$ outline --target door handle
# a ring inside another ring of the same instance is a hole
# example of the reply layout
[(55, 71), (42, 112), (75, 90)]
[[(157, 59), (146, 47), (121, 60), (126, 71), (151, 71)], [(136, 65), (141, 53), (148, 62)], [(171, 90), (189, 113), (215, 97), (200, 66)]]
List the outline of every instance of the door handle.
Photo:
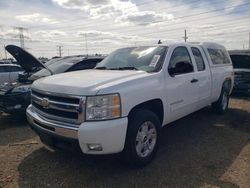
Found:
[(198, 79), (193, 79), (189, 82), (193, 83), (198, 82)]

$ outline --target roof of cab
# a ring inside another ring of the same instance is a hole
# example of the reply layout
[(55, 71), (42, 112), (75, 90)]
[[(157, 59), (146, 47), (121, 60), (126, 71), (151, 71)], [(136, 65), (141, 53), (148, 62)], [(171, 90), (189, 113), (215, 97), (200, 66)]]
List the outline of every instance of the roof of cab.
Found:
[(178, 45), (180, 46), (184, 45), (182, 46), (191, 45), (191, 46), (194, 45), (203, 46), (207, 48), (221, 49), (225, 49), (226, 48), (222, 45), (214, 42), (172, 42), (174, 43), (163, 44), (159, 46), (174, 46)]

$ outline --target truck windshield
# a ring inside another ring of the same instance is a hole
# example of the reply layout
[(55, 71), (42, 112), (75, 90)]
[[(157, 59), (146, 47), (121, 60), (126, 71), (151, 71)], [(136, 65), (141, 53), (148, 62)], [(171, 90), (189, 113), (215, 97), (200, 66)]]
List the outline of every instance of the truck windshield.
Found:
[(156, 47), (137, 47), (125, 48), (119, 49), (113, 52), (101, 62), (100, 62), (96, 68), (97, 69), (118, 70), (142, 70), (148, 72), (155, 72), (160, 70), (167, 50), (167, 46), (160, 46)]
[[(47, 62), (46, 61), (46, 66), (55, 74), (62, 73), (64, 72), (75, 64), (83, 60), (85, 58), (83, 57), (66, 57), (64, 58), (59, 58), (53, 59)], [(30, 78), (31, 80), (35, 80), (41, 77), (49, 76), (52, 74), (46, 69), (44, 68), (39, 71), (33, 74)]]

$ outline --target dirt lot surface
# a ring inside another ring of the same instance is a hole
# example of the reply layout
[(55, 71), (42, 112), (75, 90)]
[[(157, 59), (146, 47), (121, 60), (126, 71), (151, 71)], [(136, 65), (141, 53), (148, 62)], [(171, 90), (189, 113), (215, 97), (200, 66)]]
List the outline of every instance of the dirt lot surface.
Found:
[(141, 187), (145, 188), (150, 187), (200, 187), (204, 188), (231, 187), (237, 187), (250, 188), (250, 99), (232, 99), (230, 103), (230, 109), (225, 115), (221, 116), (215, 115), (209, 107), (188, 116), (171, 124), (163, 129), (163, 134), (158, 154), (153, 162), (144, 168), (137, 169), (127, 165), (121, 161), (121, 157), (116, 155), (92, 157), (88, 156), (84, 156), (80, 153), (60, 152), (53, 152), (45, 149), (38, 138), (27, 125), (26, 121), (15, 117), (2, 114), (0, 118), (0, 187), (108, 187), (130, 187)]

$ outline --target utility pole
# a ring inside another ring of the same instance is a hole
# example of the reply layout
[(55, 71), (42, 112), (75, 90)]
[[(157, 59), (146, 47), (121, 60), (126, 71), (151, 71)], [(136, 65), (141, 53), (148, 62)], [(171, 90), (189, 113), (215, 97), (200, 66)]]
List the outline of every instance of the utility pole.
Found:
[(187, 33), (186, 28), (184, 32), (184, 37), (183, 37), (185, 42), (187, 42), (188, 36), (187, 38)]
[(24, 49), (25, 49), (24, 42), (24, 36), (23, 31), (28, 29), (21, 27), (15, 27), (15, 29), (19, 30), (20, 47)]
[(84, 36), (85, 40), (85, 46), (86, 54), (88, 57), (88, 51), (87, 38), (87, 33), (85, 33), (80, 35)]
[(58, 52), (60, 57), (62, 57), (62, 47), (64, 46), (61, 45), (56, 46), (58, 47)]

